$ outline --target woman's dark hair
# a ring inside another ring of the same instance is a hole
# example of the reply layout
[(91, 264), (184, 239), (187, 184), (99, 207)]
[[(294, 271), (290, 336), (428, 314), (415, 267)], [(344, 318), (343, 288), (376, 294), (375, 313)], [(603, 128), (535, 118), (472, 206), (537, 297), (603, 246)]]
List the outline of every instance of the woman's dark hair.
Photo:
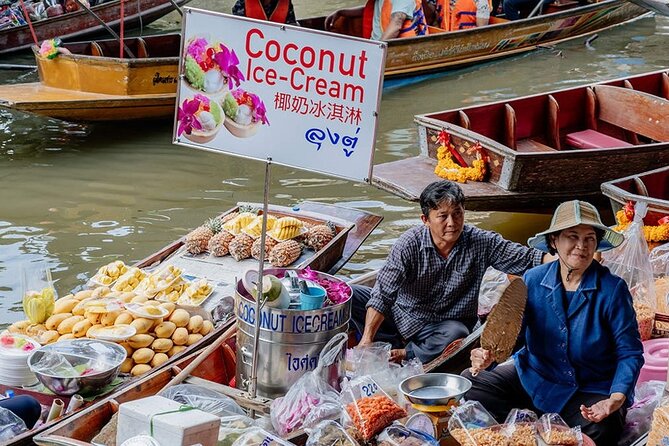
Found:
[(437, 209), (440, 204), (444, 202), (448, 203), (450, 205), (463, 205), (464, 207), (465, 197), (461, 189), (456, 183), (446, 180), (441, 180), (429, 184), (422, 192), (420, 196), (420, 202), (421, 210), (424, 216), (428, 218), (430, 210)]
[[(548, 252), (552, 255), (556, 255), (557, 251), (554, 246), (551, 240), (551, 236), (557, 238), (562, 231), (558, 231), (546, 235), (546, 244), (548, 247)], [(603, 238), (604, 238), (605, 232), (604, 230), (597, 228), (593, 228), (596, 235), (597, 243), (597, 247), (600, 243)]]

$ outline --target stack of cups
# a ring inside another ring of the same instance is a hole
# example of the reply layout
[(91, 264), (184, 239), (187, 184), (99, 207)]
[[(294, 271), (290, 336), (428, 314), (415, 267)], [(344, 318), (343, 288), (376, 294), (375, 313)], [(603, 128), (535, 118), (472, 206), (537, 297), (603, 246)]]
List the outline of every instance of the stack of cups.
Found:
[(28, 364), (28, 359), (34, 351), (40, 347), (39, 343), (26, 336), (15, 334), (5, 333), (0, 336), (0, 384), (15, 386), (27, 386), (36, 384), (37, 380), (35, 376), (30, 370)]

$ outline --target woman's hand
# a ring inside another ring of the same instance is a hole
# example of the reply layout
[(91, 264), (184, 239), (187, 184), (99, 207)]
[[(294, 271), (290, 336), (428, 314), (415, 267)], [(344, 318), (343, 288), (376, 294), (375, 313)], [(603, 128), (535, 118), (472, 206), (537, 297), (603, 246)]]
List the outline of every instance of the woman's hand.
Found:
[(493, 363), (493, 359), (492, 354), (488, 350), (481, 348), (476, 348), (471, 351), (470, 358), (472, 366), (470, 367), (470, 371), (474, 377), (481, 371), (486, 369)]
[(582, 405), (580, 406), (581, 414), (586, 420), (597, 423), (601, 421), (622, 407), (626, 398), (624, 394), (620, 393), (614, 393), (608, 398), (598, 402), (589, 407)]
[(338, 10), (337, 10), (332, 13), (326, 17), (325, 22), (325, 30), (329, 30), (333, 28), (335, 21), (339, 18), (340, 14)]

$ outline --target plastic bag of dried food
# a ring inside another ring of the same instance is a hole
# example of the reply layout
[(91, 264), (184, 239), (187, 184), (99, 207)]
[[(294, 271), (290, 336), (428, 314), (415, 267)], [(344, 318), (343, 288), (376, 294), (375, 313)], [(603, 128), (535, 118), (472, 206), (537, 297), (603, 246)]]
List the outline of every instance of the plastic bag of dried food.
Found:
[(653, 273), (649, 258), (649, 250), (643, 231), (643, 218), (646, 214), (647, 204), (639, 202), (635, 206), (634, 220), (624, 232), (625, 238), (624, 242), (616, 248), (602, 254), (603, 264), (609, 268), (612, 273), (624, 279), (628, 286), (634, 300), (634, 306), (642, 340), (647, 340), (651, 338), (656, 307), (656, 298)]
[(378, 446), (439, 446), (439, 442), (434, 438), (426, 434), (409, 429), (399, 423), (395, 423), (387, 428), (377, 436), (377, 442)]
[(496, 305), (507, 286), (509, 285), (510, 281), (506, 274), (491, 267), (488, 267), (484, 274), (479, 291), (478, 302), (478, 315), (485, 315), (489, 313), (494, 305)]
[(241, 435), (231, 446), (294, 446), (285, 440), (281, 439), (278, 435), (270, 433), (260, 428), (251, 428)]
[(8, 441), (27, 430), (27, 428), (23, 420), (16, 415), (10, 410), (0, 407), (0, 442)]
[(655, 277), (669, 276), (669, 242), (658, 246), (651, 250), (649, 257), (651, 266)]
[(660, 446), (669, 443), (669, 399), (664, 397), (658, 406), (653, 412), (652, 417), (652, 421), (646, 444), (649, 446)]
[(309, 437), (305, 446), (359, 446), (359, 444), (338, 422), (331, 420), (326, 420), (321, 422), (313, 428), (305, 429), (305, 430)]
[(536, 424), (538, 432), (541, 438), (547, 445), (556, 446), (581, 446), (583, 441), (580, 426), (571, 429), (564, 421), (559, 414), (553, 413), (548, 413), (541, 416)]
[(664, 381), (652, 380), (638, 384), (635, 388), (634, 393), (634, 403), (628, 410), (625, 420), (625, 424), (622, 435), (618, 442), (619, 446), (626, 446), (631, 444), (650, 429), (653, 411), (659, 404), (663, 394), (666, 383)]
[(477, 401), (467, 401), (457, 408), (449, 420), (448, 427), (451, 436), (463, 446), (509, 446), (508, 439), (500, 430), (497, 422), (487, 410)]
[(407, 416), (407, 412), (386, 394), (370, 375), (365, 375), (343, 383), (341, 395), (341, 401), (351, 422), (365, 441), (369, 440), (396, 420)]
[(537, 431), (535, 423), (537, 422), (537, 416), (533, 411), (525, 409), (512, 409), (506, 419), (501, 431), (509, 438), (510, 446), (537, 446), (536, 435), (537, 437)]
[(180, 384), (169, 388), (159, 394), (161, 396), (215, 415), (219, 417), (224, 417), (234, 415), (245, 415), (243, 409), (231, 398), (219, 392), (199, 386), (191, 384)]
[(251, 428), (255, 426), (255, 421), (245, 415), (235, 415), (231, 416), (226, 416), (221, 418), (221, 423), (219, 433), (217, 446), (230, 446), (244, 433)]

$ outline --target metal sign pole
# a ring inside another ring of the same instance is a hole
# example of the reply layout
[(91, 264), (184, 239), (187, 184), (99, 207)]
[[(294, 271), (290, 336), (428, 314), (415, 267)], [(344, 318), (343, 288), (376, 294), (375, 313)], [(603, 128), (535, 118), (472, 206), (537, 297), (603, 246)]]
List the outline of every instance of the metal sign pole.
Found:
[(261, 236), (261, 242), (259, 258), (258, 277), (256, 288), (255, 323), (252, 368), (251, 372), (249, 393), (251, 398), (255, 398), (257, 391), (257, 382), (258, 354), (260, 329), (261, 311), (265, 301), (263, 298), (262, 288), (264, 270), (265, 250), (269, 195), (271, 158), (267, 158), (266, 164), (265, 175), (263, 205), (263, 212)]

